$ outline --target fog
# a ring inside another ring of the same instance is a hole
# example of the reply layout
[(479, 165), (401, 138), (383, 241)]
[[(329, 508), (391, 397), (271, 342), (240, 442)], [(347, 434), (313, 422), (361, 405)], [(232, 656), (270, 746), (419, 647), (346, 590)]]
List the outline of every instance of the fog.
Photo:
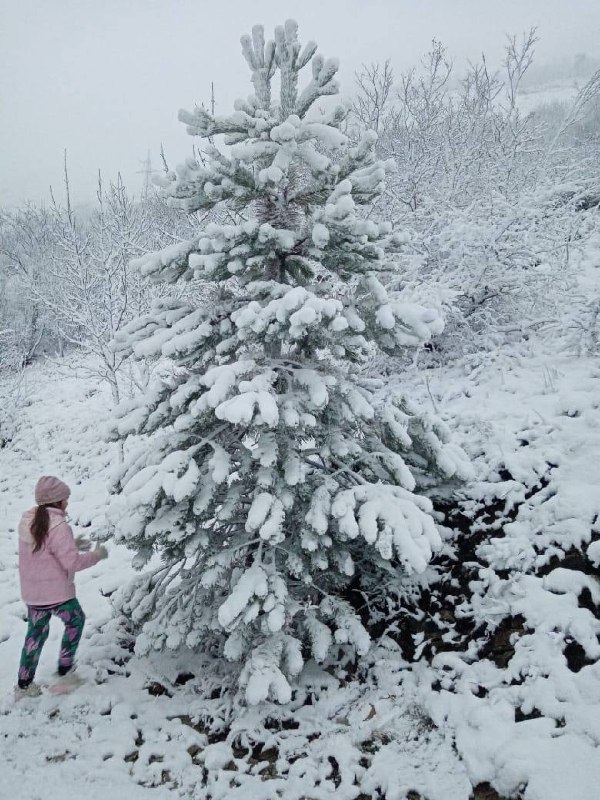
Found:
[(362, 63), (390, 58), (396, 71), (408, 68), (421, 57), (434, 37), (442, 41), (455, 61), (477, 58), (483, 50), (492, 64), (500, 62), (505, 35), (538, 26), (538, 63), (571, 58), (580, 51), (597, 57), (600, 5), (597, 0), (504, 0), (500, 3), (477, 0), (335, 0), (280, 3), (275, 0), (230, 0), (224, 4), (197, 0), (103, 0), (102, 4), (88, 0), (3, 0), (0, 9), (0, 204), (9, 206), (48, 199), (48, 186), (61, 190), (63, 151), (67, 150), (73, 200), (81, 204), (93, 196), (98, 168), (109, 178), (120, 171), (127, 185), (137, 189), (143, 184), (143, 161), (149, 151), (155, 167), (162, 142), (172, 165), (190, 153), (192, 142), (177, 119), (177, 109), (209, 101), (211, 81), (215, 87), (216, 111), (228, 112), (235, 97), (250, 94), (249, 73), (240, 51), (239, 38), (257, 22), (264, 23), (268, 35), (289, 16), (299, 20), (301, 40), (316, 39), (323, 55), (340, 57), (343, 94), (352, 93), (354, 72)]

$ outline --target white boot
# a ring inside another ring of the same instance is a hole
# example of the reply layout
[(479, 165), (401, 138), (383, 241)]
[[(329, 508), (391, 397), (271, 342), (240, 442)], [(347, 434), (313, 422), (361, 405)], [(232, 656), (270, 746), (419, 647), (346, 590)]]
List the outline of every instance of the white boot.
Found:
[(33, 698), (38, 697), (42, 694), (42, 689), (37, 683), (33, 682), (26, 687), (22, 688), (17, 685), (14, 690), (14, 697), (17, 702), (22, 699), (29, 697)]

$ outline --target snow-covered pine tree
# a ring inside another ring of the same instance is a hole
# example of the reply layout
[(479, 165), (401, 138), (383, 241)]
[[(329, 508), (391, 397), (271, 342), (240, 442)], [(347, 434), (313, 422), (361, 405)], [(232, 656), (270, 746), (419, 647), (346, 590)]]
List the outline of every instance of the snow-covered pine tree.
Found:
[[(368, 365), (380, 349), (388, 353), (423, 341), (442, 328), (436, 313), (390, 299), (377, 275), (389, 268), (385, 245), (392, 240), (391, 228), (360, 215), (357, 207), (368, 205), (382, 189), (386, 170), (372, 155), (375, 135), (370, 131), (353, 147), (342, 131), (347, 108), (316, 101), (337, 92), (337, 59), (324, 60), (313, 41), (301, 48), (295, 22), (289, 21), (266, 43), (261, 25), (240, 40), (256, 93), (226, 117), (215, 117), (203, 109), (179, 113), (190, 134), (207, 139), (202, 158), (190, 160), (166, 181), (164, 191), (184, 210), (227, 209), (232, 224), (207, 223), (193, 239), (144, 256), (136, 262), (143, 275), (169, 283), (194, 279), (213, 284), (213, 303), (163, 302), (120, 334), (117, 346), (137, 357), (164, 359), (171, 369), (144, 397), (120, 407), (114, 427), (115, 438), (130, 439), (128, 459), (117, 477), (112, 515), (116, 538), (137, 550), (135, 565), (142, 569), (157, 551), (163, 565), (146, 573), (121, 595), (121, 606), (141, 627), (137, 650), (184, 647), (209, 649), (240, 665), (240, 683), (250, 704), (269, 698), (285, 703), (290, 697), (290, 679), (299, 673), (307, 657), (323, 662), (337, 646), (361, 654), (368, 650), (371, 638), (343, 593), (354, 576), (379, 589), (424, 569), (440, 542), (428, 498), (414, 493), (418, 480), (434, 473), (448, 477), (465, 474), (464, 453), (450, 443), (444, 427), (421, 418), (402, 396), (387, 396), (380, 381), (368, 379)], [(280, 103), (273, 102), (270, 88), (277, 69), (280, 77)], [(312, 77), (299, 92), (299, 73), (307, 66)]]

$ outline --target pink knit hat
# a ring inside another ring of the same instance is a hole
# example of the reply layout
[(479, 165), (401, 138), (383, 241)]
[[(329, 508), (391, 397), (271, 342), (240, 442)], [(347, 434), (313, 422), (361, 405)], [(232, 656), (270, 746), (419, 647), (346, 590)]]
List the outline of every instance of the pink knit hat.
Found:
[(71, 493), (69, 487), (61, 480), (53, 476), (42, 476), (38, 481), (35, 488), (35, 500), (38, 505), (44, 505), (58, 502), (68, 499)]

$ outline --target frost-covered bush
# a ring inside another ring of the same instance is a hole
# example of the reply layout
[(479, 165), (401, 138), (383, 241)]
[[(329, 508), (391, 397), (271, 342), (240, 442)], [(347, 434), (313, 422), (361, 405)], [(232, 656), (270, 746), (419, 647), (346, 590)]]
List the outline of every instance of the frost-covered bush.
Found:
[[(322, 663), (340, 647), (358, 655), (369, 649), (370, 635), (343, 594), (352, 580), (368, 592), (400, 584), (405, 576), (423, 571), (440, 542), (429, 499), (416, 491), (424, 483), (464, 477), (469, 472), (463, 452), (451, 444), (446, 427), (421, 415), (400, 392), (389, 397), (365, 369), (380, 352), (394, 353), (425, 341), (443, 328), (438, 313), (403, 301), (384, 289), (380, 275), (391, 268), (386, 251), (395, 241), (390, 224), (364, 218), (359, 209), (372, 203), (384, 186), (385, 167), (374, 155), (375, 134), (367, 131), (355, 146), (342, 131), (348, 109), (337, 104), (317, 102), (337, 92), (337, 60), (320, 57), (313, 42), (301, 48), (295, 22), (289, 21), (266, 43), (260, 25), (241, 41), (256, 94), (236, 103), (233, 115), (215, 118), (203, 109), (179, 113), (190, 133), (208, 141), (202, 158), (189, 160), (162, 183), (173, 203), (188, 210), (229, 209), (230, 224), (204, 223), (194, 237), (138, 259), (139, 273), (159, 282), (200, 280), (212, 287), (212, 301), (174, 300), (157, 303), (152, 312), (133, 322), (116, 338), (119, 354), (166, 360), (165, 368), (146, 394), (118, 409), (113, 436), (126, 441), (127, 458), (117, 477), (112, 512), (116, 539), (136, 550), (135, 565), (142, 568), (157, 551), (164, 562), (121, 593), (120, 607), (142, 626), (137, 648), (204, 648), (240, 664), (240, 682), (251, 704), (270, 698), (286, 703), (291, 695), (290, 681), (310, 657)], [(278, 70), (281, 88), (278, 103), (271, 95), (272, 80)], [(304, 67), (311, 77), (301, 90), (297, 82)]]
[(402, 227), (405, 237), (396, 285), (418, 295), (436, 293), (446, 321), (444, 336), (436, 341), (435, 348), (455, 355), (496, 345), (507, 336), (563, 317), (583, 244), (581, 209), (600, 196), (598, 140), (581, 123), (589, 118), (599, 93), (600, 75), (595, 75), (566, 109), (554, 116), (521, 110), (520, 88), (533, 59), (535, 40), (533, 31), (520, 42), (512, 37), (507, 44), (502, 71), (492, 72), (485, 61), (470, 66), (460, 81), (442, 46), (437, 41), (419, 69), (411, 71), (396, 81), (388, 63), (365, 67), (358, 77), (358, 94), (354, 106), (354, 130), (374, 124), (379, 134), (377, 149), (379, 157), (394, 160), (396, 167), (378, 204), (381, 213)]
[[(0, 449), (8, 446), (16, 435), (21, 424), (21, 410), (27, 395), (27, 386), (22, 370), (16, 370), (12, 364), (10, 369), (5, 371), (0, 370)], [(2, 341), (0, 336), (0, 346)]]
[(18, 366), (29, 365), (40, 352), (64, 352), (65, 348), (80, 349), (89, 355), (89, 370), (97, 377), (110, 385), (114, 401), (118, 403), (123, 362), (110, 346), (115, 333), (130, 319), (148, 308), (149, 300), (148, 282), (129, 268), (130, 259), (144, 251), (152, 221), (158, 223), (159, 208), (147, 198), (138, 203), (127, 191), (121, 178), (107, 186), (99, 180), (96, 203), (92, 208), (76, 210), (71, 206), (68, 175), (65, 164), (66, 203), (60, 204), (53, 194), (49, 208), (30, 205), (0, 215), (0, 299), (0, 331), (8, 309), (13, 348)]
[(37, 289), (46, 288), (51, 280), (43, 268), (50, 247), (50, 226), (47, 211), (29, 204), (24, 208), (12, 211), (0, 211), (0, 371), (17, 371), (31, 363), (40, 352), (54, 351), (58, 343), (55, 327), (48, 312), (34, 292), (29, 290), (29, 285), (35, 285)]

